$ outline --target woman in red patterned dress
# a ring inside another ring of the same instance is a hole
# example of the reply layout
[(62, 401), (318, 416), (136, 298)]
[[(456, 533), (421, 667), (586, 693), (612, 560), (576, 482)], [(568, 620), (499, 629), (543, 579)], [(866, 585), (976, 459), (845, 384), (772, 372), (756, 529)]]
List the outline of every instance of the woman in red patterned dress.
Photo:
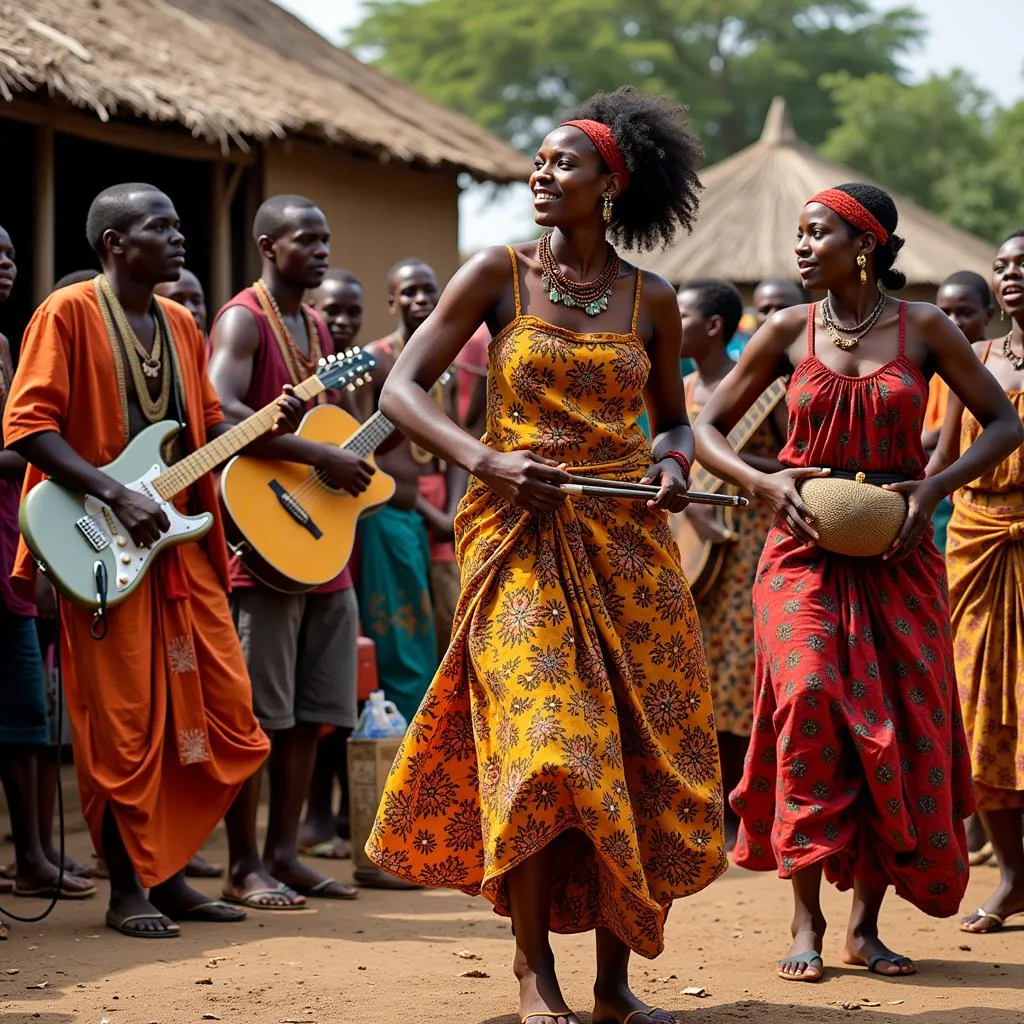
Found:
[[(932, 304), (899, 302), (883, 293), (906, 284), (892, 264), (904, 241), (895, 234), (898, 214), (889, 195), (872, 186), (852, 183), (817, 194), (802, 211), (795, 253), (803, 283), (813, 291), (828, 291), (824, 303), (778, 311), (754, 336), (737, 365), (705, 406), (695, 428), (700, 462), (769, 505), (777, 515), (762, 556), (753, 592), (757, 653), (755, 724), (742, 782), (730, 798), (742, 821), (735, 861), (746, 868), (777, 871), (792, 882), (795, 900), (792, 947), (777, 969), (785, 980), (816, 981), (823, 975), (822, 947), (826, 924), (818, 899), (822, 874), (841, 890), (854, 889), (843, 960), (889, 976), (914, 973), (913, 961), (890, 951), (878, 937), (878, 915), (887, 886), (931, 916), (949, 916), (957, 912), (968, 878), (963, 818), (972, 808), (970, 770), (954, 676), (948, 601), (942, 560), (931, 538), (930, 517), (939, 499), (1002, 462), (1024, 439), (1024, 430), (1007, 398), (956, 327)], [(907, 497), (907, 518), (892, 548), (878, 560), (839, 556), (818, 547), (814, 521), (797, 490), (802, 479), (827, 472), (859, 473)], [(786, 469), (768, 475), (746, 465), (726, 444), (727, 433), (774, 378), (790, 368), (788, 441), (779, 458)], [(985, 428), (976, 444), (942, 472), (925, 480), (921, 426), (931, 370), (937, 370)]]

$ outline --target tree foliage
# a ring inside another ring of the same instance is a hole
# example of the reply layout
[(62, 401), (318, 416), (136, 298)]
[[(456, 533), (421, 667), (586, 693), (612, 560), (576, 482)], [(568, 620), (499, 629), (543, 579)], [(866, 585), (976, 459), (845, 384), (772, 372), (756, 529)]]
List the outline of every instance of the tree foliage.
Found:
[(523, 149), (536, 145), (558, 112), (596, 93), (626, 83), (671, 96), (688, 105), (709, 161), (719, 159), (756, 139), (772, 95), (784, 95), (802, 138), (817, 145), (837, 123), (829, 98), (817, 83), (824, 74), (840, 70), (855, 77), (902, 74), (901, 60), (923, 35), (919, 15), (909, 6), (878, 13), (867, 0), (552, 0), (540, 5), (533, 0), (367, 0), (365, 18), (347, 40), (358, 53), (438, 101), (459, 110)]
[(1004, 110), (964, 72), (956, 71), (909, 86), (884, 75), (874, 74), (858, 79), (844, 72), (824, 77), (823, 84), (830, 92), (840, 122), (820, 149), (825, 157), (852, 167), (969, 231), (995, 241), (1024, 223), (1024, 168), (1020, 156), (1024, 149), (1024, 101)]

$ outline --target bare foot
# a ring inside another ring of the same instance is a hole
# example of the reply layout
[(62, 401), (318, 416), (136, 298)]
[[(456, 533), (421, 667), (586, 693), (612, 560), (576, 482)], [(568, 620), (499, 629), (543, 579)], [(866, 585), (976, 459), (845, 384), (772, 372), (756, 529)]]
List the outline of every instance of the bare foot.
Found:
[(860, 931), (859, 933), (852, 931), (847, 936), (846, 947), (842, 955), (842, 961), (847, 964), (857, 966), (867, 966), (872, 973), (887, 976), (902, 976), (916, 974), (917, 968), (909, 958), (894, 952), (884, 945), (876, 933)]
[(555, 973), (553, 960), (539, 972), (531, 968), (522, 954), (517, 951), (513, 967), (520, 989), (520, 1019), (535, 1024), (580, 1024), (578, 1017), (568, 1010)]
[(664, 1010), (650, 1007), (633, 993), (626, 984), (624, 983), (614, 988), (599, 990), (595, 985), (595, 1004), (592, 1017), (594, 1024), (619, 1024), (630, 1016), (630, 1024), (678, 1024), (678, 1018), (673, 1014)]
[(823, 976), (824, 966), (821, 954), (827, 923), (822, 917), (817, 919), (809, 918), (794, 922), (791, 929), (793, 940), (786, 957), (779, 961), (777, 972), (784, 980), (808, 982), (816, 982)]
[(980, 934), (998, 931), (1004, 927), (1004, 922), (1010, 917), (1024, 912), (1024, 890), (1002, 880), (994, 893), (976, 912), (970, 914), (961, 920), (961, 931)]

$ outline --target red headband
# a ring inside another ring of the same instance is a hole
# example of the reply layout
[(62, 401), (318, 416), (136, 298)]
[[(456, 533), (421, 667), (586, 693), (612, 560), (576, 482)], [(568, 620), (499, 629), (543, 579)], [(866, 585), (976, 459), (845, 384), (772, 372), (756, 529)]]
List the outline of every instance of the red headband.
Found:
[(885, 245), (889, 237), (889, 233), (871, 213), (857, 200), (842, 190), (831, 188), (822, 191), (811, 197), (806, 203), (818, 203), (827, 207), (854, 226), (864, 231), (870, 231), (875, 235), (880, 245)]
[(611, 129), (605, 124), (592, 120), (583, 119), (563, 122), (558, 127), (573, 126), (585, 133), (600, 154), (611, 171), (618, 174), (621, 180), (621, 192), (625, 191), (629, 183), (629, 174), (622, 154), (615, 140)]

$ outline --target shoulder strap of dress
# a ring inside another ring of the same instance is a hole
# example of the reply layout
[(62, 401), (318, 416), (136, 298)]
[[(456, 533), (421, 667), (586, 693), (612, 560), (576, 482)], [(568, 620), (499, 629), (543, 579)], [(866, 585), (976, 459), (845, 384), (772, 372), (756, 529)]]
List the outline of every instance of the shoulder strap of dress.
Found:
[(906, 312), (907, 306), (906, 302), (900, 301), (899, 318), (899, 330), (898, 353), (898, 357), (904, 357), (905, 345)]
[(642, 288), (643, 273), (641, 269), (637, 268), (636, 275), (636, 279), (635, 292), (630, 332), (635, 336), (638, 330)]
[(816, 303), (811, 303), (808, 308), (807, 346), (807, 353), (808, 357), (813, 357), (815, 353), (815, 323)]
[(991, 339), (986, 343), (981, 359), (982, 365), (986, 364), (993, 344)]
[(521, 298), (518, 263), (514, 248), (510, 244), (507, 247), (511, 263), (513, 276), (515, 311), (515, 315), (518, 319), (522, 314), (521, 305)]

